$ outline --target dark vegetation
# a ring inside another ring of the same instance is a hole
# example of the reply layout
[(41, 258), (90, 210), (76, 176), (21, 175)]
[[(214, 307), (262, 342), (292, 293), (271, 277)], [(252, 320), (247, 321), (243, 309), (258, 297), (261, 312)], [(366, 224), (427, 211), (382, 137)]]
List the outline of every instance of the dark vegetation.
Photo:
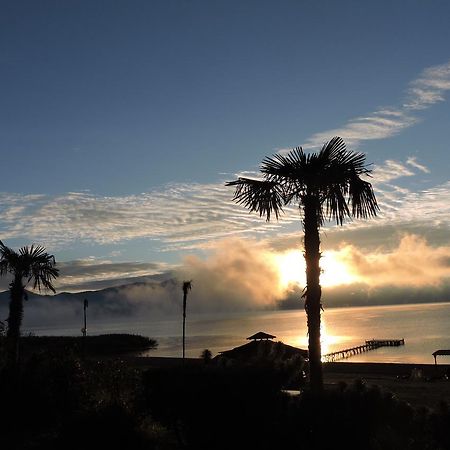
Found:
[(366, 386), (363, 382), (348, 385), (342, 383), (318, 396), (305, 389), (299, 397), (282, 392), (288, 380), (292, 380), (292, 368), (283, 364), (260, 361), (252, 364), (218, 364), (213, 361), (170, 368), (141, 369), (131, 364), (131, 359), (82, 357), (67, 350), (54, 349), (23, 357), (17, 376), (11, 379), (5, 371), (0, 371), (0, 436), (2, 449), (78, 449), (83, 448), (128, 449), (274, 449), (278, 448), (317, 449), (450, 449), (449, 434), (450, 416), (448, 405), (443, 403), (435, 409), (415, 409), (379, 388)]
[(105, 356), (125, 354), (132, 352), (139, 352), (157, 348), (157, 342), (153, 339), (141, 335), (125, 334), (105, 334), (96, 336), (76, 336), (25, 336), (21, 338), (21, 349), (25, 356), (39, 352), (47, 351), (56, 352), (67, 352), (80, 356), (84, 355), (89, 356)]

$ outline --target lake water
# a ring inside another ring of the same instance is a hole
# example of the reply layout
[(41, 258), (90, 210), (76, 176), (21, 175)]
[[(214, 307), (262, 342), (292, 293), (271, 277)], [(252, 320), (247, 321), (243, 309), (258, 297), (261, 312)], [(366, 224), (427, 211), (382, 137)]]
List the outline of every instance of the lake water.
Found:
[[(347, 361), (356, 362), (434, 363), (432, 352), (438, 349), (450, 349), (450, 303), (399, 305), (326, 309), (322, 315), (323, 325), (322, 333), (323, 337), (322, 350), (323, 354), (359, 345), (370, 339), (405, 339), (405, 346), (382, 348), (351, 357)], [(276, 336), (276, 340), (301, 348), (307, 348), (306, 318), (303, 310), (294, 311), (252, 312), (210, 315), (188, 315), (186, 347), (187, 356), (198, 357), (203, 349), (209, 348), (213, 354), (244, 344), (247, 337), (259, 331), (264, 331)], [(116, 322), (89, 322), (89, 334), (95, 334), (124, 332), (141, 334), (157, 339), (159, 345), (157, 350), (148, 354), (156, 356), (181, 356), (181, 318), (177, 319), (152, 320), (143, 322), (136, 321)], [(36, 335), (80, 335), (80, 328), (30, 328)], [(440, 356), (437, 362), (450, 363), (450, 356)]]

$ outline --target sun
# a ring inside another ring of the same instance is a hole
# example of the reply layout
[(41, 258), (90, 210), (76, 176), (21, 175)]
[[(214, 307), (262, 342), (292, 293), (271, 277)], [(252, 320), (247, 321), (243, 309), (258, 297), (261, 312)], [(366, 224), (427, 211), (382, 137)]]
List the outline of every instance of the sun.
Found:
[(334, 286), (351, 284), (357, 282), (358, 278), (352, 271), (351, 267), (343, 261), (339, 252), (333, 251), (324, 252), (320, 263), (322, 270), (320, 281), (322, 286)]
[(280, 287), (285, 288), (292, 284), (302, 286), (306, 285), (305, 270), (305, 262), (303, 256), (300, 251), (292, 250), (275, 256), (275, 264), (278, 270)]
[[(306, 277), (305, 272), (306, 268), (303, 254), (298, 250), (292, 250), (275, 255), (275, 265), (278, 269), (280, 286), (285, 289), (290, 285), (297, 285), (303, 288), (306, 284)], [(335, 251), (329, 251), (323, 253), (320, 264), (322, 270), (320, 282), (323, 287), (330, 287), (354, 283), (359, 279), (352, 273), (351, 269), (340, 257), (340, 253)]]

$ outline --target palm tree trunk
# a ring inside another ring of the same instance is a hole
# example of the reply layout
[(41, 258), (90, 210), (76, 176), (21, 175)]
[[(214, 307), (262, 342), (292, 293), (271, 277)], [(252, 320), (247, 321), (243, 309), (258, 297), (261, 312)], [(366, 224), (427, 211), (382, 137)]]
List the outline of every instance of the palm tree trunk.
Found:
[(187, 292), (184, 292), (183, 297), (183, 338), (182, 345), (183, 347), (182, 352), (182, 356), (184, 362), (185, 356), (185, 333), (186, 313), (186, 308), (187, 296)]
[(310, 196), (305, 200), (304, 217), (304, 238), (306, 269), (307, 287), (305, 305), (307, 316), (308, 336), (309, 340), (308, 344), (310, 377), (310, 383), (312, 391), (316, 393), (322, 392), (323, 388), (323, 378), (321, 358), (320, 326), (321, 322), (321, 297), (320, 274), (320, 251), (319, 220), (318, 213), (320, 206), (318, 199), (314, 196)]
[(9, 316), (7, 320), (8, 324), (7, 337), (7, 341), (8, 363), (11, 368), (16, 367), (18, 363), (19, 353), (19, 344), (20, 332), (23, 316), (23, 304), (24, 288), (22, 282), (22, 278), (20, 275), (16, 275), (10, 285), (10, 293)]

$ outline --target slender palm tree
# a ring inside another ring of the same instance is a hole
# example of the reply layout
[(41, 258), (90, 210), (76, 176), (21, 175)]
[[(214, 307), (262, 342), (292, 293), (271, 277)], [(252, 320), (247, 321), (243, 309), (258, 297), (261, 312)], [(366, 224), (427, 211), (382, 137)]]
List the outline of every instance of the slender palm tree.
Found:
[(18, 363), (20, 330), (23, 317), (23, 300), (27, 298), (25, 288), (29, 282), (33, 282), (33, 289), (41, 290), (42, 287), (55, 292), (53, 281), (60, 274), (56, 266), (54, 255), (47, 254), (44, 247), (32, 245), (23, 247), (17, 252), (6, 246), (0, 240), (0, 275), (12, 274), (13, 278), (9, 286), (10, 296), (9, 312), (7, 333), (8, 361), (10, 365), (14, 366)]
[(185, 331), (186, 317), (186, 313), (187, 297), (188, 293), (192, 288), (192, 280), (188, 280), (190, 281), (184, 281), (182, 285), (183, 297), (183, 332), (182, 353), (183, 361), (185, 358)]
[(264, 159), (261, 166), (262, 179), (258, 180), (241, 177), (225, 184), (236, 187), (233, 200), (258, 213), (269, 221), (273, 214), (278, 219), (285, 206), (293, 204), (299, 207), (304, 233), (304, 255), (306, 263), (306, 277), (307, 283), (304, 294), (308, 329), (308, 342), (311, 388), (315, 392), (321, 392), (323, 388), (320, 337), (321, 306), (320, 263), (320, 239), (319, 230), (326, 220), (335, 220), (338, 225), (342, 225), (345, 218), (367, 218), (376, 215), (379, 209), (371, 184), (360, 176), (370, 176), (371, 170), (366, 167), (364, 154), (347, 151), (344, 141), (339, 137), (334, 137), (317, 152), (306, 154), (300, 146), (285, 154), (278, 154)]

